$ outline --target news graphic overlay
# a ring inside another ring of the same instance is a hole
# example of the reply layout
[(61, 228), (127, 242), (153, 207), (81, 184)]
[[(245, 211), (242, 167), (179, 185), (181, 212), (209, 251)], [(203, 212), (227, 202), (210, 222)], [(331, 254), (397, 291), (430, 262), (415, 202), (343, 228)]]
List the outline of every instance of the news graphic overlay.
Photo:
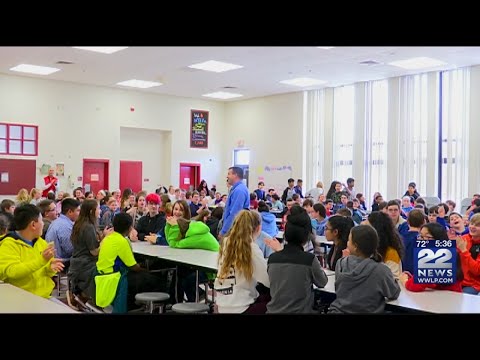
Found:
[(414, 283), (419, 284), (436, 284), (443, 285), (454, 284), (456, 281), (456, 240), (425, 240), (417, 239), (414, 250)]

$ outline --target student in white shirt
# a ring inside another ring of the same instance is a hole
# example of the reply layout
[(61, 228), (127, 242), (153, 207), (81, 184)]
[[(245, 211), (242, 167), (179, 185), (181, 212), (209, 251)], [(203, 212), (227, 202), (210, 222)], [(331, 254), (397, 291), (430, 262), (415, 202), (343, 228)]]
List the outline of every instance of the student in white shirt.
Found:
[[(236, 217), (231, 228), (222, 242), (219, 255), (219, 269), (214, 286), (217, 296), (216, 304), (219, 313), (233, 313), (262, 314), (266, 312), (266, 305), (270, 300), (270, 295), (268, 289), (270, 285), (267, 269), (267, 263), (259, 247), (255, 241), (261, 231), (261, 221), (257, 212), (246, 210), (241, 210)], [(258, 293), (259, 288), (264, 294)]]

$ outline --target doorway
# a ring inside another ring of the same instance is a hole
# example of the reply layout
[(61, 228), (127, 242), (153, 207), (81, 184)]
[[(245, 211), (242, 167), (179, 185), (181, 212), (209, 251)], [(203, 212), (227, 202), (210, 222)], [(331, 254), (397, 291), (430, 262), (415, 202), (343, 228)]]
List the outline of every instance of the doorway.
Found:
[(131, 188), (134, 193), (139, 193), (142, 189), (142, 161), (134, 161), (120, 160), (120, 178), (119, 180), (120, 188), (122, 191), (127, 188)]
[(200, 182), (200, 164), (196, 163), (180, 163), (180, 174), (179, 185), (180, 189), (183, 189), (187, 191), (191, 191), (197, 188)]
[(90, 191), (96, 194), (100, 190), (109, 190), (109, 159), (83, 159), (83, 187), (85, 192)]

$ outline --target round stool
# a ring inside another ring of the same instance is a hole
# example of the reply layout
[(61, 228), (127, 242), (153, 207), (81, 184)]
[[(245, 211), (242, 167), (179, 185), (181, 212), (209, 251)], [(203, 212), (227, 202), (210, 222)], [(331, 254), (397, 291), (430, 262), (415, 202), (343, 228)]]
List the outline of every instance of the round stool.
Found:
[[(164, 307), (164, 303), (170, 299), (169, 294), (161, 292), (146, 292), (142, 293), (137, 293), (135, 296), (135, 300), (141, 303), (145, 304), (147, 312), (153, 313), (156, 305), (160, 305), (161, 311), (159, 312), (163, 313)], [(155, 304), (159, 302), (161, 304)]]
[(172, 306), (172, 310), (177, 313), (189, 314), (200, 313), (208, 313), (210, 309), (210, 308), (207, 304), (201, 303), (196, 303), (188, 302), (186, 303), (178, 303)]

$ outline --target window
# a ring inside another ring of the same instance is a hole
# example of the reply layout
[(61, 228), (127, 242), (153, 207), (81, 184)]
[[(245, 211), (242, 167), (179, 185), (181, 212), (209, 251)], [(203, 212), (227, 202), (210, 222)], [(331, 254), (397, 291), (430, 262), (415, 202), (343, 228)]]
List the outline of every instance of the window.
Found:
[(38, 126), (0, 123), (0, 154), (13, 155), (19, 155), (36, 156), (38, 153), (37, 149), (38, 147)]
[(442, 78), (441, 100), (442, 102), (441, 125), (441, 186), (441, 199), (444, 201), (450, 199), (460, 204), (461, 200), (468, 197), (469, 143), (468, 145), (469, 133), (470, 84), (469, 80), (470, 76), (468, 68), (445, 72), (441, 74)]
[(234, 166), (245, 165), (249, 165), (249, 163), (250, 151), (247, 149), (238, 149), (234, 150)]
[(388, 80), (370, 82), (367, 85), (367, 104), (368, 108), (367, 115), (366, 161), (367, 167), (366, 171), (367, 175), (367, 179), (365, 193), (365, 198), (369, 201), (373, 198), (373, 194), (378, 191), (386, 197), (387, 191), (387, 153), (388, 149), (387, 145), (388, 131)]
[(239, 167), (243, 169), (244, 174), (243, 181), (248, 188), (249, 180), (249, 170), (250, 150), (248, 149), (234, 149), (233, 160), (233, 166)]
[[(399, 197), (403, 195), (407, 189), (408, 183), (415, 182), (419, 193), (424, 196), (434, 193), (433, 189), (427, 189), (427, 162), (436, 162), (435, 153), (431, 153), (430, 160), (428, 157), (427, 146), (429, 141), (433, 142), (438, 141), (438, 135), (435, 131), (429, 130), (429, 123), (435, 123), (437, 118), (435, 102), (430, 101), (436, 94), (436, 89), (428, 87), (428, 74), (418, 74), (420, 75), (407, 76), (400, 78), (400, 95), (399, 100), (400, 106), (399, 129), (399, 150), (400, 156), (398, 165), (399, 167), (399, 180), (397, 194)], [(437, 176), (433, 172), (429, 176)]]
[(354, 130), (354, 110), (355, 106), (354, 85), (334, 88), (334, 111), (333, 126), (334, 130), (333, 153), (333, 179), (341, 182), (345, 182), (347, 178), (352, 177), (353, 169), (353, 152)]

